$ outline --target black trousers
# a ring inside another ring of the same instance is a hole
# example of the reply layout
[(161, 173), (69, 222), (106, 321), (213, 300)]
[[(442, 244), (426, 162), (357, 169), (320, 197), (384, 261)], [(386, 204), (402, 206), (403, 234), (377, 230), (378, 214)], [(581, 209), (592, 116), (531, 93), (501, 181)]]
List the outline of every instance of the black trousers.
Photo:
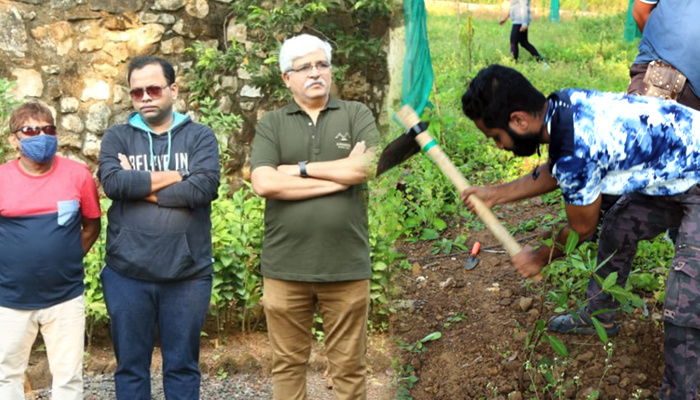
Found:
[(513, 24), (510, 37), (510, 41), (511, 53), (516, 61), (519, 55), (519, 49), (518, 45), (520, 45), (524, 48), (534, 57), (539, 61), (542, 59), (536, 48), (528, 41), (528, 30), (523, 31), (525, 32), (520, 32), (521, 24)]

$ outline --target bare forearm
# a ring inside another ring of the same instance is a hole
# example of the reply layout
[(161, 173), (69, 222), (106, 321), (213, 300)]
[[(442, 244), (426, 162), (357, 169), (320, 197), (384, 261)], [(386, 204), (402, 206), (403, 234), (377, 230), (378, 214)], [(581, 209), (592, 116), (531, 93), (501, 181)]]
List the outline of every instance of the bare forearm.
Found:
[[(562, 257), (566, 254), (564, 250), (568, 241), (569, 235), (572, 229), (566, 224), (554, 237), (554, 250), (549, 246), (543, 245), (537, 248), (536, 249), (536, 256), (541, 266), (547, 265), (550, 261), (550, 256), (552, 261)], [(586, 239), (579, 236), (579, 240), (577, 246), (581, 244)]]
[(262, 167), (253, 171), (251, 179), (255, 193), (264, 198), (280, 200), (301, 200), (318, 197), (348, 189), (348, 185), (344, 185), (333, 181), (311, 178), (302, 178), (281, 173), (270, 167)]
[(95, 219), (87, 219), (83, 221), (81, 233), (81, 242), (84, 253), (87, 254), (98, 238), (101, 228), (100, 219), (99, 218)]
[[(332, 181), (344, 185), (354, 185), (359, 184), (367, 180), (369, 167), (374, 157), (350, 157), (337, 160), (324, 162), (314, 162), (306, 164), (307, 177), (323, 180)], [(300, 177), (300, 170), (298, 165), (284, 165), (277, 168), (295, 177)]]
[[(559, 244), (552, 253), (552, 260), (562, 257), (566, 253), (562, 250), (566, 245), (572, 231), (576, 232), (578, 239), (576, 246), (578, 246), (594, 234), (597, 228), (597, 213), (602, 197), (589, 206), (575, 206), (567, 205), (567, 214), (569, 218), (569, 223), (560, 230), (555, 236), (554, 241)], [(547, 246), (543, 246), (537, 250), (538, 256), (544, 266), (549, 260), (551, 248)], [(570, 208), (577, 208), (577, 211), (572, 212)]]
[(552, 191), (558, 189), (558, 184), (556, 180), (549, 172), (549, 163), (544, 163), (537, 168), (538, 175), (537, 179), (533, 179), (533, 174), (528, 174), (515, 181), (494, 188), (492, 200), (494, 205), (510, 203), (519, 200), (535, 197)]

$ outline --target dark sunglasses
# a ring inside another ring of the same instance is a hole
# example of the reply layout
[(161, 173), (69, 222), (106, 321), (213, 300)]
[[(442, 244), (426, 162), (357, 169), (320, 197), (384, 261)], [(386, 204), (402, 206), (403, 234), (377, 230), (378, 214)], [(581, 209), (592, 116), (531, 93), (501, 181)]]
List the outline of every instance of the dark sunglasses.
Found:
[(12, 133), (22, 132), (21, 133), (27, 136), (36, 136), (43, 132), (44, 134), (54, 136), (57, 134), (56, 125), (47, 125), (45, 126), (22, 126)]
[(135, 101), (139, 101), (143, 99), (144, 93), (147, 93), (150, 98), (155, 100), (161, 98), (162, 96), (163, 89), (167, 88), (171, 85), (159, 86), (155, 85), (153, 86), (149, 86), (145, 88), (135, 88), (130, 90), (131, 98)]

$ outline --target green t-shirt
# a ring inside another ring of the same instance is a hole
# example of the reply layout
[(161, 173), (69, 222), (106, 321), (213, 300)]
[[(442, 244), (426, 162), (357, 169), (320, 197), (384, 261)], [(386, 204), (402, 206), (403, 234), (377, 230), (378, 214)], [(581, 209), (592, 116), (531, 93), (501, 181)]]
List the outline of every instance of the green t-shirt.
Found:
[[(265, 210), (265, 233), (261, 263), (263, 276), (283, 280), (311, 282), (327, 282), (371, 279), (371, 267), (369, 255), (367, 212), (367, 184), (353, 185), (344, 191), (305, 200), (291, 201), (267, 199)], [(358, 102), (344, 101), (330, 98), (326, 108), (321, 112), (315, 126), (310, 117), (295, 103), (265, 114), (257, 125), (251, 155), (251, 171), (260, 166), (275, 167), (286, 164), (296, 164), (301, 161), (314, 162), (331, 161), (347, 157), (357, 142), (364, 140), (368, 148), (378, 144), (378, 133), (373, 116), (366, 106)]]

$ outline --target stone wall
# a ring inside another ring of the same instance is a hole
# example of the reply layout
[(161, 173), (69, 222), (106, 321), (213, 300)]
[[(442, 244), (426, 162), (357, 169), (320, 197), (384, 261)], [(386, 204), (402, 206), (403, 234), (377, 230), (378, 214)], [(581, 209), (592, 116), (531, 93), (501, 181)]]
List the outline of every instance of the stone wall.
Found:
[[(0, 0), (0, 76), (16, 82), (13, 95), (21, 101), (40, 99), (50, 106), (55, 114), (60, 133), (60, 154), (82, 161), (94, 168), (99, 151), (101, 135), (111, 125), (125, 122), (132, 108), (125, 77), (130, 58), (141, 55), (157, 55), (168, 59), (177, 67), (181, 93), (175, 106), (177, 111), (187, 113), (197, 119), (197, 115), (188, 102), (187, 84), (182, 79), (182, 71), (192, 67), (192, 55), (185, 51), (194, 41), (220, 48), (233, 38), (249, 47), (250, 42), (244, 25), (236, 23), (236, 16), (229, 13), (229, 3), (236, 0)], [(219, 100), (220, 111), (241, 114), (245, 122), (242, 132), (236, 135), (242, 143), (236, 148), (248, 150), (255, 123), (268, 107), (272, 107), (257, 88), (249, 85), (251, 75), (239, 67), (236, 76), (222, 77), (223, 94)], [(372, 80), (360, 75), (354, 75), (345, 82), (336, 82), (336, 91), (341, 97), (359, 100), (368, 104), (377, 116), (386, 102), (385, 94), (388, 75)]]

